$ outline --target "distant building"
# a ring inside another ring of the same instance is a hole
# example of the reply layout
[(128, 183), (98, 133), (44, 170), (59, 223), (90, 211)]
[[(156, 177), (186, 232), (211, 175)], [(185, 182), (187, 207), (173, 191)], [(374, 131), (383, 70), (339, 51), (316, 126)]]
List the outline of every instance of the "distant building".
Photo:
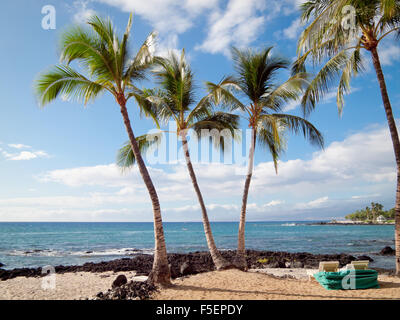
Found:
[(381, 223), (386, 222), (387, 219), (383, 216), (381, 215), (377, 218), (377, 222)]

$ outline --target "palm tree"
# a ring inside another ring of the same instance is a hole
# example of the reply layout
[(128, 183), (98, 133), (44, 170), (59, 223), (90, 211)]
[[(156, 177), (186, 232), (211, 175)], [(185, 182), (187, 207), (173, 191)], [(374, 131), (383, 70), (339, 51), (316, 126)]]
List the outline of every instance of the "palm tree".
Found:
[[(216, 129), (221, 131), (226, 129), (230, 131), (232, 135), (238, 126), (238, 116), (222, 112), (213, 112), (213, 95), (209, 94), (199, 100), (197, 104), (195, 102), (195, 90), (192, 70), (185, 59), (183, 50), (180, 58), (173, 53), (166, 59), (159, 59), (157, 63), (159, 67), (155, 69), (155, 76), (160, 86), (158, 89), (143, 90), (142, 92), (137, 92), (137, 99), (142, 105), (154, 110), (157, 117), (161, 119), (165, 122), (172, 120), (176, 122), (177, 132), (172, 132), (182, 139), (182, 145), (189, 174), (199, 202), (202, 214), (202, 218), (207, 244), (213, 261), (218, 271), (232, 266), (229, 262), (225, 260), (217, 249), (213, 236), (206, 208), (202, 194), (200, 190), (190, 156), (187, 138), (188, 130), (193, 129), (201, 139), (201, 131), (205, 129), (211, 130)], [(118, 151), (117, 162), (120, 167), (129, 167), (133, 165), (135, 161), (135, 156), (132, 152), (130, 144), (127, 144)], [(147, 141), (147, 143), (141, 143), (143, 150), (151, 146), (153, 142), (160, 141), (151, 137), (147, 137), (143, 136), (140, 141)], [(216, 139), (215, 143), (221, 147), (225, 146), (220, 139)]]
[[(127, 109), (127, 103), (130, 98), (135, 96), (135, 90), (134, 81), (145, 79), (145, 72), (153, 62), (153, 58), (151, 52), (155, 34), (150, 34), (135, 56), (131, 58), (128, 48), (128, 40), (130, 33), (132, 18), (131, 14), (123, 39), (118, 37), (111, 21), (94, 16), (88, 20), (89, 29), (77, 25), (62, 35), (61, 44), (61, 61), (62, 65), (55, 66), (38, 77), (35, 82), (36, 89), (40, 105), (44, 106), (60, 96), (77, 100), (86, 103), (97, 98), (102, 92), (108, 92), (112, 94), (119, 106), (132, 149), (137, 160), (139, 170), (146, 186), (153, 206), (155, 241), (155, 248), (153, 268), (148, 281), (162, 285), (170, 285), (170, 273), (167, 256), (159, 199), (145, 164), (140, 154), (139, 147), (133, 132)], [(69, 64), (74, 61), (80, 62), (87, 74), (86, 76), (73, 69)], [(142, 112), (148, 115), (155, 115), (145, 106), (139, 105)]]
[[(378, 52), (378, 45), (391, 34), (400, 34), (400, 0), (333, 0), (329, 1), (321, 0), (310, 0), (302, 5), (302, 20), (311, 24), (303, 31), (298, 44), (298, 58), (294, 66), (294, 72), (305, 71), (305, 64), (309, 56), (315, 64), (321, 64), (325, 59), (329, 59), (315, 77), (306, 91), (302, 101), (303, 110), (305, 114), (314, 109), (317, 103), (329, 90), (335, 79), (339, 78), (339, 84), (337, 90), (337, 103), (340, 115), (344, 104), (344, 94), (349, 92), (351, 78), (357, 75), (365, 69), (362, 63), (362, 49), (370, 52), (373, 64), (379, 84), (384, 107), (392, 140), (397, 166), (397, 182), (395, 212), (396, 274), (400, 276), (400, 142), (382, 69)], [(353, 8), (354, 16), (350, 15)]]
[[(277, 174), (278, 159), (285, 147), (284, 133), (288, 130), (296, 134), (301, 133), (313, 144), (323, 147), (323, 138), (320, 132), (309, 122), (303, 118), (297, 116), (281, 113), (286, 102), (298, 99), (303, 88), (308, 82), (308, 74), (300, 73), (289, 78), (285, 83), (277, 84), (274, 80), (276, 75), (279, 70), (288, 68), (291, 64), (285, 59), (271, 55), (272, 46), (257, 52), (232, 48), (232, 55), (235, 63), (236, 77), (227, 77), (218, 84), (208, 83), (209, 92), (213, 94), (218, 102), (222, 102), (233, 110), (241, 110), (251, 130), (251, 140), (249, 154), (248, 170), (244, 186), (238, 236), (238, 246), (235, 261), (236, 266), (241, 269), (247, 269), (245, 254), (245, 231), (246, 209), (250, 184), (253, 172), (255, 147), (257, 139), (260, 145), (268, 148), (272, 156)], [(245, 99), (240, 101), (240, 95)]]

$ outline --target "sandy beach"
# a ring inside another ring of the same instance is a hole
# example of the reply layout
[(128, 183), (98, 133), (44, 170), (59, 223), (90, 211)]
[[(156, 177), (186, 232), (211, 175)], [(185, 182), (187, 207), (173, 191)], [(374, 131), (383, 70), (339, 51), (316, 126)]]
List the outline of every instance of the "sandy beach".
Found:
[(400, 279), (383, 275), (378, 278), (381, 289), (353, 290), (336, 290), (330, 291), (326, 290), (315, 281), (308, 281), (308, 279), (286, 279), (278, 278), (268, 274), (252, 272), (244, 272), (237, 270), (227, 270), (225, 271), (203, 273), (173, 281), (174, 287), (162, 290), (154, 295), (154, 299), (167, 300), (190, 299), (201, 300), (205, 299), (240, 300), (295, 300), (332, 299), (400, 299)]
[(111, 287), (113, 282), (119, 274), (123, 274), (127, 277), (128, 281), (132, 280), (137, 272), (121, 272), (115, 273), (111, 271), (110, 272), (98, 273), (84, 272), (56, 274), (56, 285), (54, 289), (42, 289), (44, 278), (38, 277), (19, 277), (0, 282), (0, 300), (75, 300), (90, 299), (94, 298), (97, 293), (101, 291), (106, 291)]
[[(252, 270), (248, 272), (242, 272), (238, 270), (215, 271), (174, 279), (172, 288), (165, 288), (154, 294), (152, 299), (161, 300), (194, 300), (213, 299), (231, 300), (235, 299), (244, 300), (274, 300), (288, 299), (293, 300), (302, 299), (306, 300), (317, 299), (400, 299), (400, 279), (385, 275), (379, 275), (379, 283), (382, 288), (363, 290), (341, 290), (329, 291), (320, 286), (317, 282), (308, 280), (307, 269), (277, 269)], [(20, 277), (0, 282), (0, 300), (70, 300), (93, 299), (98, 292), (108, 290), (115, 279), (119, 274), (124, 274), (130, 280), (134, 279), (138, 280), (143, 278), (134, 278), (136, 272), (105, 272), (101, 273), (78, 272), (57, 275), (55, 289), (42, 289), (43, 278), (33, 277)]]

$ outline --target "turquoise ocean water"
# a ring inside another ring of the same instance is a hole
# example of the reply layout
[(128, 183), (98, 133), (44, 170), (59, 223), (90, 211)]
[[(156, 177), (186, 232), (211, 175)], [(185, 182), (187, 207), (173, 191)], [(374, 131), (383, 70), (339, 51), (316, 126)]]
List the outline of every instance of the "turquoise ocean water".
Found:
[[(152, 223), (0, 223), (0, 262), (4, 264), (3, 268), (8, 269), (20, 267), (39, 267), (47, 265), (78, 265), (87, 262), (97, 262), (126, 257), (140, 253), (151, 253), (154, 246)], [(367, 254), (376, 260), (371, 265), (376, 267), (389, 268), (395, 268), (394, 257), (382, 257), (374, 255), (385, 246), (394, 247), (394, 226), (386, 225), (373, 226), (365, 225), (348, 226), (328, 225), (307, 225), (311, 222), (289, 222), (248, 222), (246, 226), (246, 247), (250, 249), (276, 251), (322, 253), (347, 253), (355, 255)], [(203, 251), (207, 249), (202, 223), (198, 222), (184, 223), (171, 223), (164, 223), (168, 252), (184, 252)], [(236, 249), (237, 233), (238, 224), (234, 222), (220, 222), (212, 224), (213, 233), (219, 249)]]

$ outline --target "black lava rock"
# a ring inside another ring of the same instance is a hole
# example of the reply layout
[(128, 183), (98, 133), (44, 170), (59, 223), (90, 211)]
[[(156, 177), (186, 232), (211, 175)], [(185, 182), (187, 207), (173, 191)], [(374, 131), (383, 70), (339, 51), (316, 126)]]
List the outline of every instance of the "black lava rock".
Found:
[[(335, 254), (327, 255), (313, 254), (305, 252), (295, 253), (266, 251), (246, 250), (246, 258), (248, 269), (255, 268), (285, 268), (287, 263), (292, 267), (318, 268), (319, 261), (340, 261), (340, 268), (357, 259), (351, 255), (343, 254)], [(57, 274), (61, 274), (69, 272), (93, 272), (97, 273), (110, 271), (119, 272), (136, 271), (137, 275), (148, 276), (152, 269), (153, 261), (153, 255), (139, 254), (132, 257), (94, 263), (90, 262), (79, 266), (56, 266), (55, 270)], [(174, 253), (168, 254), (168, 259), (170, 266), (172, 279), (188, 274), (194, 274), (216, 270), (209, 252), (193, 252), (191, 253)], [(6, 280), (21, 276), (30, 277), (35, 277), (42, 276), (41, 268), (16, 268), (18, 269), (8, 270), (0, 269), (0, 280)], [(227, 261), (233, 262), (236, 255), (236, 251), (222, 251), (221, 254)]]
[(359, 256), (358, 255), (357, 260), (367, 260), (371, 262), (372, 262), (375, 260), (370, 257), (365, 255), (361, 255), (363, 256)]
[(180, 266), (180, 274), (182, 275), (186, 275), (193, 274), (194, 272), (192, 265), (191, 266), (190, 262), (186, 261)]
[(114, 287), (116, 288), (110, 289), (105, 293), (101, 292), (96, 295), (97, 299), (102, 300), (148, 300), (151, 296), (157, 289), (155, 286), (146, 282), (130, 281), (130, 282), (119, 287)]
[(118, 276), (114, 281), (112, 284), (112, 288), (119, 287), (127, 283), (127, 279), (125, 275), (118, 275)]
[(385, 247), (380, 251), (380, 255), (384, 255), (387, 256), (391, 255), (395, 255), (395, 250), (390, 247), (391, 246), (387, 246)]

